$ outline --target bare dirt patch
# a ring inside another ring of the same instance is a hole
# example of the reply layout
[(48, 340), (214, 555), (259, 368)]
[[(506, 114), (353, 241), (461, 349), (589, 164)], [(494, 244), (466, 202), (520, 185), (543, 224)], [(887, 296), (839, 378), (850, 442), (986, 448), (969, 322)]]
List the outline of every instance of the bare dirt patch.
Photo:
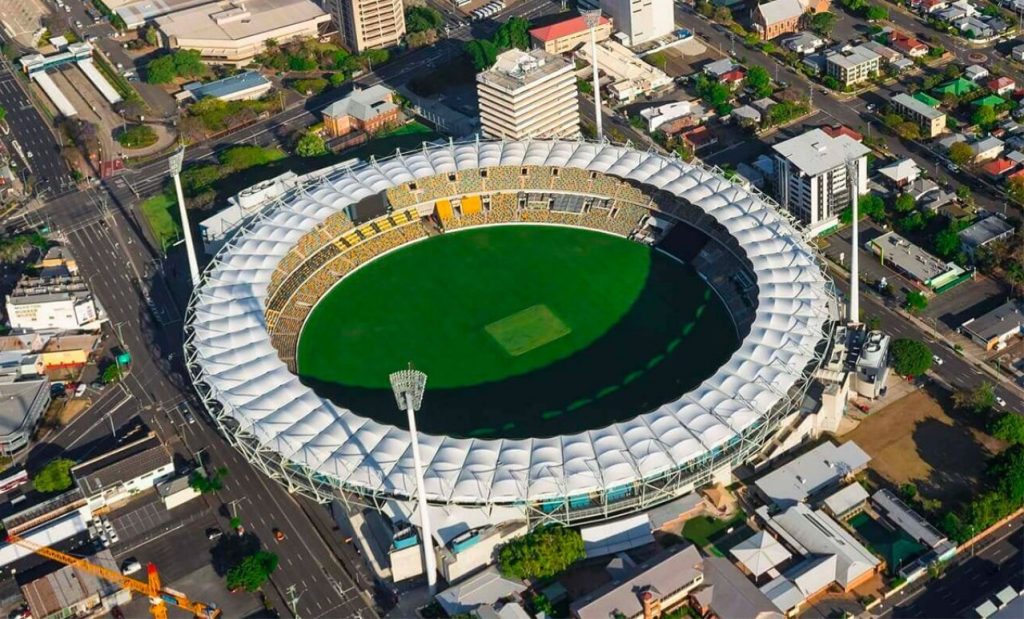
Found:
[(938, 397), (924, 390), (918, 390), (891, 404), (863, 420), (855, 430), (840, 438), (841, 442), (854, 441), (873, 458), (868, 469), (870, 482), (896, 489), (904, 483), (914, 483), (923, 497), (940, 501), (943, 510), (952, 508), (975, 491), (989, 458), (1004, 449), (1006, 445), (979, 430), (974, 424), (982, 422), (951, 411), (952, 405), (947, 396)]

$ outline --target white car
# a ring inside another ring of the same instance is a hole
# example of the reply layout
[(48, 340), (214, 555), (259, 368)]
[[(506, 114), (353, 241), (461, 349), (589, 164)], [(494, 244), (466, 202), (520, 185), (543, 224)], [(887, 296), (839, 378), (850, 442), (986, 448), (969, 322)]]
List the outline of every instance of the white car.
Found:
[(122, 574), (127, 575), (132, 574), (141, 570), (142, 568), (141, 563), (137, 560), (133, 558), (130, 558), (122, 564)]
[(932, 359), (935, 365), (941, 365), (945, 362), (942, 358), (937, 355), (933, 355)]
[(1007, 403), (1006, 402), (1002, 397), (996, 396), (995, 399), (996, 403), (1001, 407), (1006, 407)]
[(85, 394), (87, 387), (87, 383), (79, 383), (76, 389), (75, 393), (75, 397), (81, 397)]

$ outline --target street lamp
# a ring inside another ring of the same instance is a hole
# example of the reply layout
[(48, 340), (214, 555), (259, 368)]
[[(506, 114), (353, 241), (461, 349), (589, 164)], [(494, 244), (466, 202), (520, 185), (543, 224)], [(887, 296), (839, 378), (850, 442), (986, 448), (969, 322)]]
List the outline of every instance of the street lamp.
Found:
[(433, 552), (433, 543), (425, 493), (424, 482), (415, 418), (415, 413), (421, 405), (427, 379), (427, 375), (412, 368), (411, 364), (407, 369), (392, 373), (389, 378), (399, 409), (407, 412), (415, 472), (418, 505), (420, 516), (422, 542), (429, 593), (432, 598), (436, 592), (436, 564)]
[(184, 147), (182, 147), (169, 158), (169, 170), (173, 178), (179, 207), (179, 213), (186, 245), (186, 249), (191, 279), (194, 286), (199, 284), (199, 273), (198, 262), (191, 232), (180, 179), (184, 157)]
[(601, 109), (600, 94), (599, 73), (597, 57), (598, 51), (596, 40), (596, 28), (600, 25), (601, 13), (600, 9), (584, 10), (580, 12), (590, 33), (590, 40), (592, 64), (593, 80), (593, 92), (595, 104), (595, 127), (596, 139), (599, 141), (603, 139), (603, 122)]

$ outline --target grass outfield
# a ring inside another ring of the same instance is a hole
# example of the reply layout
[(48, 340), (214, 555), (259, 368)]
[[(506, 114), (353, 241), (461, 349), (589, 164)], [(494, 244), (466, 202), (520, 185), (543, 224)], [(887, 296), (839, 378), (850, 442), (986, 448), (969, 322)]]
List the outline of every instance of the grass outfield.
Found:
[[(639, 243), (591, 231), (559, 227), (518, 225), (467, 230), (427, 239), (382, 257), (345, 278), (315, 306), (301, 334), (298, 352), (298, 373), (319, 392), (364, 414), (388, 423), (401, 423), (388, 383), (388, 374), (411, 362), (428, 374), (427, 395), (419, 423), (424, 431), (479, 436), (534, 434), (538, 423), (555, 434), (580, 425), (603, 424), (665, 401), (697, 383), (729, 356), (736, 339), (723, 307), (712, 313), (703, 311), (717, 302), (693, 271)], [(713, 340), (721, 350), (703, 350)], [(698, 356), (685, 343), (700, 347)]]

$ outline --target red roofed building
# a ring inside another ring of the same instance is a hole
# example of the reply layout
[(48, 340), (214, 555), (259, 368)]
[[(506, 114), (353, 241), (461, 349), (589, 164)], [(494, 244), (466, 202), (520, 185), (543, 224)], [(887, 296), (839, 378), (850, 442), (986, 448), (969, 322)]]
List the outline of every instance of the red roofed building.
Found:
[(1008, 175), (1006, 179), (1008, 182), (1014, 180), (1012, 179), (1020, 178), (1024, 177), (1024, 169), (1020, 169)]
[(1000, 158), (990, 162), (983, 166), (985, 173), (993, 177), (997, 178), (1001, 177), (1014, 168), (1016, 165), (1013, 161), (1004, 158)]
[(704, 125), (683, 134), (683, 139), (692, 147), (694, 151), (698, 151), (706, 147), (714, 144), (718, 142), (718, 138)]
[(1003, 76), (990, 80), (987, 84), (988, 89), (998, 95), (1006, 94), (1012, 92), (1016, 87), (1015, 81), (1011, 78)]
[(928, 51), (928, 46), (917, 39), (908, 35), (894, 31), (890, 36), (889, 46), (910, 57), (920, 57), (926, 55)]
[(822, 127), (822, 131), (831, 137), (836, 138), (842, 135), (845, 135), (858, 142), (863, 142), (863, 136), (859, 133), (843, 125), (837, 125), (835, 126), (830, 126)]
[[(536, 47), (542, 48), (550, 54), (562, 54), (570, 52), (584, 43), (589, 42), (589, 31), (582, 15), (530, 30), (529, 33)], [(612, 28), (611, 20), (601, 15), (599, 24), (595, 30), (596, 38), (598, 42), (606, 40), (611, 36)]]
[(745, 77), (745, 73), (741, 68), (737, 68), (723, 74), (718, 77), (718, 82), (726, 85), (734, 89), (742, 82)]

